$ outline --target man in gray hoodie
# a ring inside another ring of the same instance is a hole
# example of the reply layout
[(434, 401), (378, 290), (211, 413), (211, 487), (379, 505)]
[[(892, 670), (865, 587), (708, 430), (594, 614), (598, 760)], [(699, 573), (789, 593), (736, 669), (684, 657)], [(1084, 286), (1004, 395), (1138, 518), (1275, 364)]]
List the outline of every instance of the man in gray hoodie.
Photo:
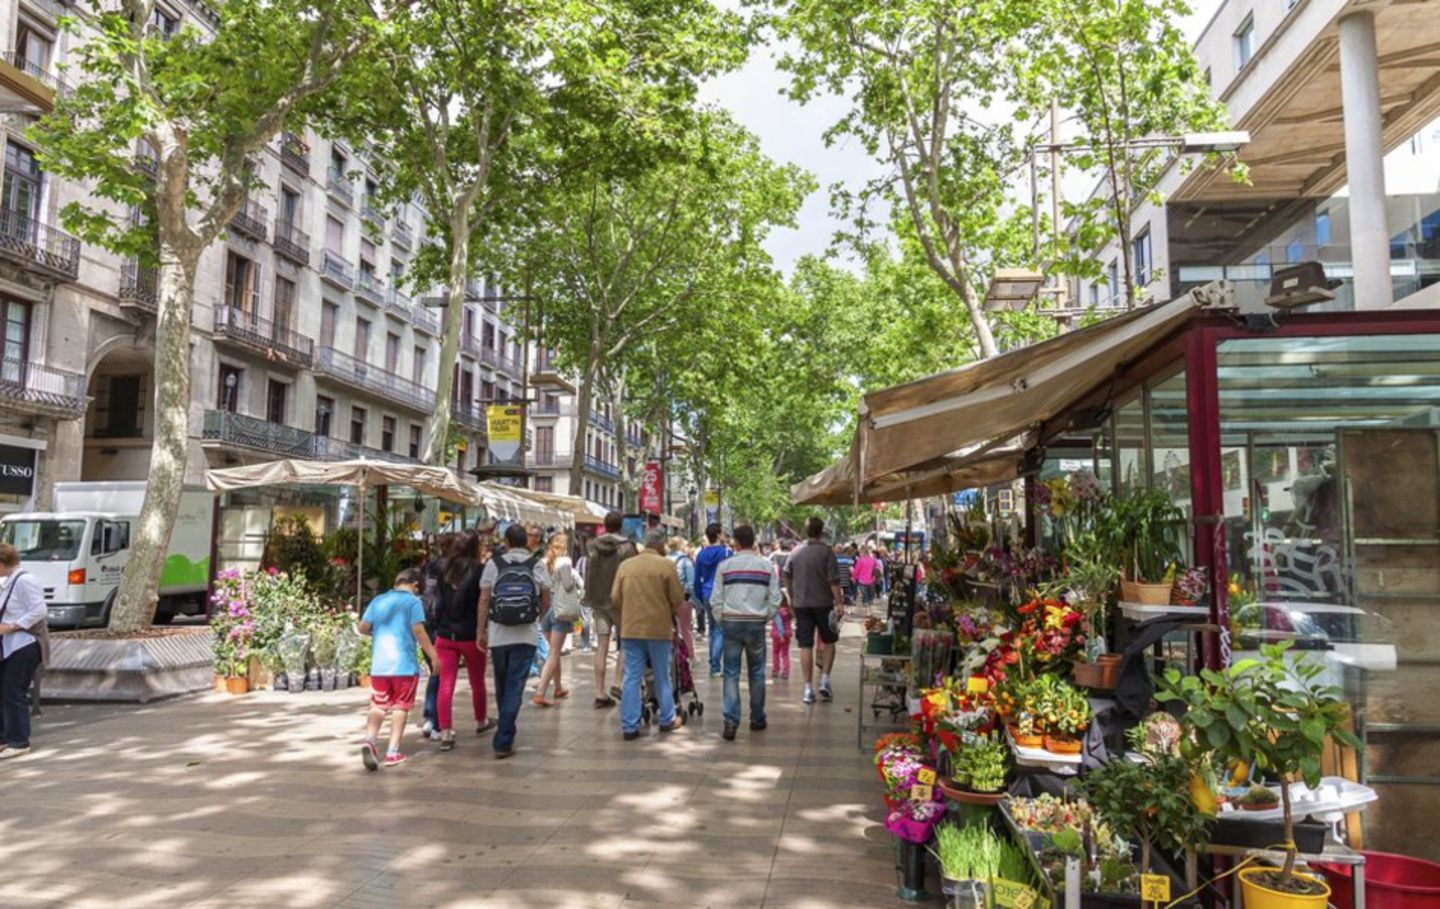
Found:
[(766, 729), (765, 702), (765, 654), (768, 628), (782, 600), (777, 570), (770, 560), (754, 551), (755, 531), (749, 524), (735, 527), (733, 537), (738, 548), (735, 554), (721, 562), (717, 568), (710, 602), (723, 636), (723, 739), (734, 740), (740, 719), (740, 666), (742, 651), (747, 662), (751, 731)]
[[(636, 555), (639, 551), (634, 542), (620, 533), (623, 525), (623, 515), (611, 510), (604, 518), (604, 533), (589, 544), (586, 559), (583, 605), (592, 610), (597, 638), (597, 649), (593, 658), (595, 689), (594, 708), (601, 709), (615, 707), (618, 690), (607, 691), (606, 683), (611, 635), (617, 621), (611, 596), (613, 582), (620, 563)], [(617, 686), (623, 683), (623, 663), (617, 660)]]

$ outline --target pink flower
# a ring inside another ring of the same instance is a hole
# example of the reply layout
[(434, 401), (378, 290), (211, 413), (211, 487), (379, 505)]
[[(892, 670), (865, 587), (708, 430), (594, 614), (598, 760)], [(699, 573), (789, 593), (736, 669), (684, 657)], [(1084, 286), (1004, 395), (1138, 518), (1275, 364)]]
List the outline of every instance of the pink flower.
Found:
[(278, 570), (275, 566), (271, 566), (266, 569), (268, 575), (272, 577), (276, 576), (279, 573)]

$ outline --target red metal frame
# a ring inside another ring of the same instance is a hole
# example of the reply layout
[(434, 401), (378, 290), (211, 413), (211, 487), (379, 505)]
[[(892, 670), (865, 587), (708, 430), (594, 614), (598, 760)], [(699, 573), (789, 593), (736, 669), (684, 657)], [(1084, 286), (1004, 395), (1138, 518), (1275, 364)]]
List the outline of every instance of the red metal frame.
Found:
[(1196, 567), (1209, 570), (1213, 594), (1210, 619), (1222, 629), (1219, 635), (1207, 634), (1202, 637), (1202, 653), (1205, 666), (1214, 669), (1229, 664), (1229, 615), (1227, 593), (1228, 574), (1224, 533), (1223, 481), (1221, 476), (1219, 395), (1216, 362), (1217, 342), (1213, 339), (1211, 330), (1196, 327), (1186, 335), (1185, 343), (1186, 394), (1188, 419), (1187, 432), (1190, 459), (1193, 532), (1193, 549)]

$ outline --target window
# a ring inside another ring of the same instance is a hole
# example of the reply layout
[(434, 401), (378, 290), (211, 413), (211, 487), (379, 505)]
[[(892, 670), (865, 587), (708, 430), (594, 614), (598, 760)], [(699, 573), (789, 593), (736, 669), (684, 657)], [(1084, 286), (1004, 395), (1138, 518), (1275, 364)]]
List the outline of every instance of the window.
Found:
[(401, 336), (394, 333), (387, 333), (386, 342), (385, 367), (387, 372), (398, 375), (401, 344)]
[(266, 410), (266, 421), (275, 424), (284, 425), (286, 421), (286, 413), (289, 384), (271, 378), (267, 385)]
[(1207, 87), (1213, 88), (1213, 79), (1211, 67), (1206, 67), (1203, 73), (1203, 78)]
[(481, 399), (486, 403), (490, 403), (496, 401), (496, 384), (492, 381), (486, 380), (482, 380), (481, 387)]
[(362, 446), (365, 442), (367, 413), (365, 409), (360, 407), (352, 407), (350, 427), (350, 443)]
[(3, 317), (0, 321), (0, 348), (3, 352), (3, 368), (0, 372), (0, 380), (11, 383), (21, 383), (24, 378), (26, 362), (28, 358), (28, 334), (30, 318), (30, 304), (17, 300), (0, 298), (0, 306), (3, 310)]
[(331, 216), (326, 217), (326, 250), (343, 259), (344, 239), (344, 226), (342, 222)]
[(294, 299), (296, 286), (293, 282), (285, 278), (277, 276), (275, 283), (274, 296), (272, 303), (272, 320), (277, 331), (287, 331), (292, 328), (293, 322)]
[(373, 277), (375, 271), (376, 251), (375, 245), (370, 239), (362, 238), (360, 242), (360, 268), (361, 274), (367, 277)]
[(421, 447), (422, 429), (419, 425), (411, 424), (409, 428), (409, 457), (418, 459), (421, 455)]
[(226, 277), (224, 303), (230, 309), (258, 316), (259, 308), (258, 264), (249, 259), (232, 251), (227, 253)]
[(332, 180), (337, 180), (343, 182), (348, 182), (348, 176), (345, 174), (348, 166), (348, 157), (337, 147), (332, 146), (330, 160), (330, 166), (329, 175)]
[(412, 363), (412, 380), (415, 384), (424, 386), (424, 382), (426, 367), (426, 349), (417, 345), (413, 350)]
[(1246, 17), (1239, 29), (1233, 34), (1233, 41), (1236, 71), (1243, 69), (1253, 57), (1254, 47), (1254, 25), (1253, 14)]
[(217, 409), (234, 413), (238, 413), (238, 402), (241, 390), (241, 381), (243, 374), (243, 369), (222, 363), (219, 368)]
[(364, 200), (366, 207), (372, 209), (377, 206), (376, 198), (378, 191), (378, 187), (375, 180), (367, 177), (364, 182)]
[(543, 465), (554, 463), (554, 427), (536, 427), (535, 432), (535, 449), (536, 463)]
[(168, 38), (173, 36), (178, 32), (180, 21), (178, 16), (171, 13), (162, 8), (157, 4), (154, 9), (151, 19), (151, 32), (163, 38)]
[(1100, 286), (1096, 283), (1091, 283), (1088, 288), (1089, 296), (1089, 305), (1092, 307), (1098, 307), (1100, 300)]
[(554, 493), (554, 478), (550, 476), (535, 477), (535, 488), (537, 492)]
[(391, 286), (397, 288), (400, 286), (403, 278), (405, 263), (401, 260), (391, 258), (389, 277)]
[(1132, 240), (1132, 252), (1134, 272), (1136, 283), (1139, 288), (1145, 288), (1152, 280), (1152, 251), (1150, 230), (1147, 228)]
[(467, 338), (473, 338), (474, 334), (475, 314), (474, 310), (467, 307), (463, 312), (464, 322), (463, 335)]
[(384, 416), (382, 420), (381, 447), (383, 451), (390, 452), (394, 451), (396, 429), (397, 425), (394, 417)]
[(333, 399), (323, 396), (317, 396), (316, 403), (314, 426), (314, 431), (317, 436), (328, 438), (331, 434), (331, 419), (335, 409), (335, 403)]
[(338, 318), (338, 305), (327, 301), (322, 303), (321, 325), (320, 332), (320, 346), (333, 349), (335, 341), (336, 322)]
[(1303, 253), (1303, 246), (1298, 238), (1290, 241), (1286, 248), (1286, 261), (1288, 265), (1302, 261)]
[(35, 222), (39, 220), (43, 183), (43, 173), (33, 152), (11, 141), (7, 144), (5, 154), (5, 168), (1, 204), (13, 223), (5, 225), (5, 233), (12, 237), (32, 236), (36, 230)]
[(364, 362), (368, 360), (371, 336), (371, 321), (357, 316), (356, 322), (353, 355), (358, 360)]
[(494, 350), (495, 346), (495, 329), (493, 323), (487, 321), (483, 324), (482, 331), (482, 346), (487, 350)]
[(133, 438), (143, 436), (144, 377), (137, 375), (122, 376), (115, 375), (104, 378), (96, 398), (96, 422), (101, 430), (94, 435), (102, 435), (109, 438)]
[(1113, 306), (1119, 305), (1119, 269), (1118, 260), (1112, 260), (1109, 264), (1107, 271), (1108, 297), (1108, 305)]
[(292, 228), (298, 226), (300, 222), (300, 194), (288, 186), (282, 184), (279, 189), (279, 208), (278, 215), (281, 223)]
[(1331, 237), (1331, 227), (1330, 214), (1327, 212), (1321, 212), (1316, 215), (1315, 225), (1316, 241), (1317, 246), (1323, 246), (1329, 244)]
[(48, 71), (54, 41), (53, 37), (22, 19), (18, 25), (15, 44), (17, 66), (31, 76), (42, 76)]

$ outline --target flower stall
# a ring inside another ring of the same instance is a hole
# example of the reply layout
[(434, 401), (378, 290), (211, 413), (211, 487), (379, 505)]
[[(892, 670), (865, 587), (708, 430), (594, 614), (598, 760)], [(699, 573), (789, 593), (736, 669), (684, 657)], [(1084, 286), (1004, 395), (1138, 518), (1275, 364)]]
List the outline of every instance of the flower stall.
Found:
[(871, 691), (908, 708), (888, 719), (914, 736), (948, 809), (933, 825), (927, 849), (938, 872), (988, 870), (998, 847), (1023, 849), (1026, 881), (991, 876), (990, 891), (1029, 887), (1033, 899), (1136, 906), (1144, 894), (1168, 892), (1163, 904), (1357, 906), (1391, 882), (1364, 879), (1366, 865), (1400, 860), (1365, 847), (1440, 859), (1440, 776), (1440, 703), (1428, 698), (1440, 581), (1434, 557), (1440, 528), (1440, 312), (1288, 313), (1278, 319), (1250, 320), (1214, 286), (967, 367), (866, 395), (851, 456), (791, 491), (797, 503), (845, 504), (925, 498), (977, 487), (1016, 503), (1012, 515), (957, 505), (900, 602), (869, 626), (861, 677)]

